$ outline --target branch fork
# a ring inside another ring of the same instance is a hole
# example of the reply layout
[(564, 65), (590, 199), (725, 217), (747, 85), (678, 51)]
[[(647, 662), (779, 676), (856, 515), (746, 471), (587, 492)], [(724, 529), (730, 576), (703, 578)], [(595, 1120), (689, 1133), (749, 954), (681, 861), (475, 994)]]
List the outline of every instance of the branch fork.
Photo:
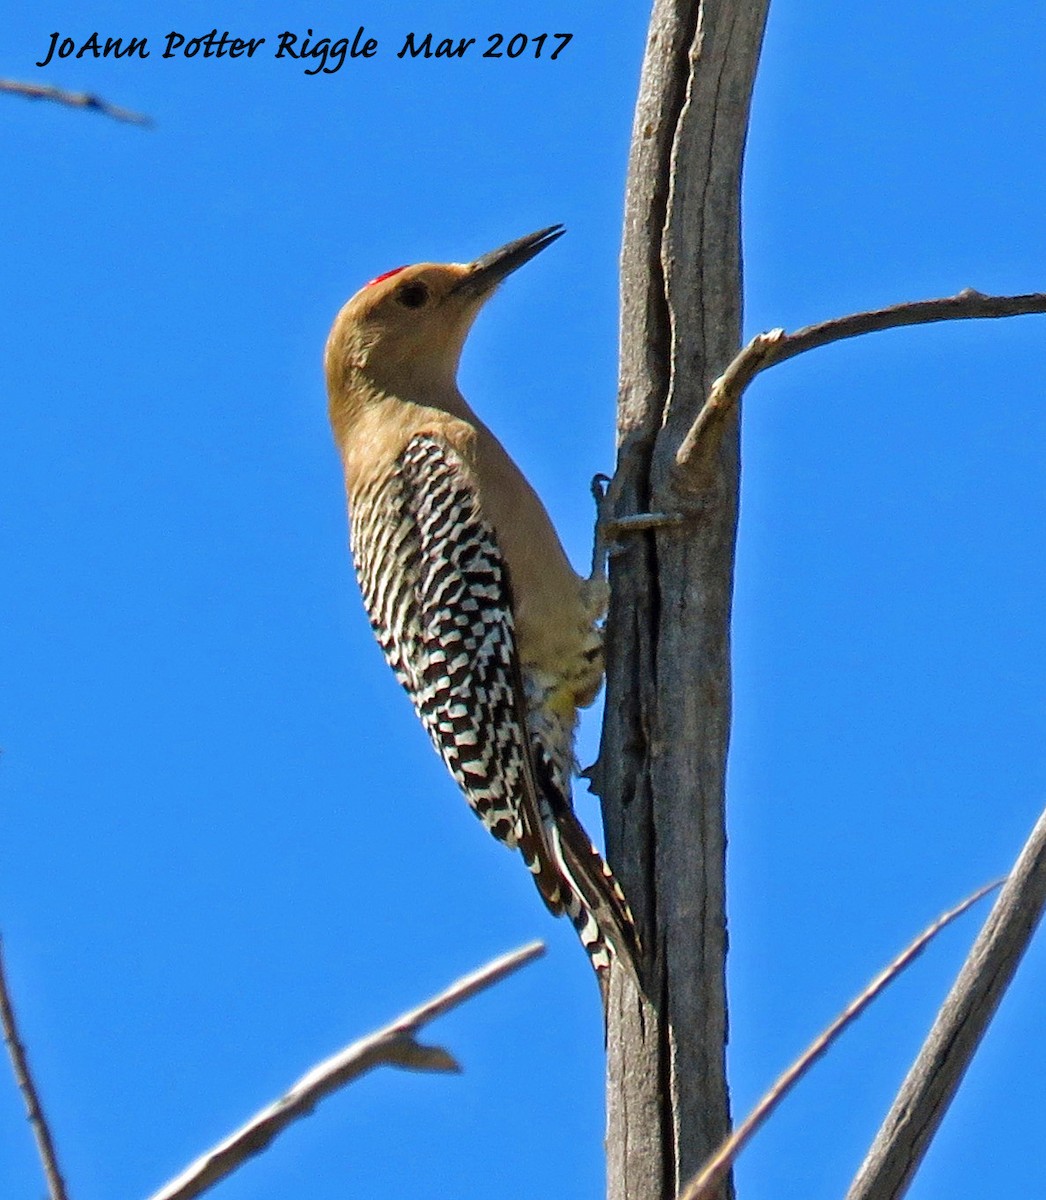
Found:
[(711, 387), (706, 400), (675, 454), (677, 482), (691, 488), (705, 487), (727, 417), (735, 411), (747, 387), (761, 371), (800, 354), (837, 341), (894, 328), (962, 319), (990, 319), (1046, 313), (1046, 292), (1011, 295), (989, 295), (967, 287), (954, 296), (903, 303), (880, 309), (863, 311), (804, 327), (791, 334), (780, 328), (757, 335), (740, 350)]
[[(458, 1073), (462, 1069), (452, 1054), (442, 1047), (420, 1043), (416, 1035), (426, 1025), (545, 953), (545, 945), (538, 940), (504, 955), (465, 976), (428, 1001), (370, 1035), (353, 1043), (309, 1070), (281, 1096), (200, 1157), (176, 1177), (153, 1194), (150, 1200), (190, 1200), (206, 1191), (263, 1150), (288, 1126), (311, 1113), (322, 1099), (381, 1064), (416, 1071)], [(47, 1184), (49, 1200), (68, 1200), (52, 1137), (20, 1038), (0, 955), (0, 1022), (18, 1087), (22, 1093)]]

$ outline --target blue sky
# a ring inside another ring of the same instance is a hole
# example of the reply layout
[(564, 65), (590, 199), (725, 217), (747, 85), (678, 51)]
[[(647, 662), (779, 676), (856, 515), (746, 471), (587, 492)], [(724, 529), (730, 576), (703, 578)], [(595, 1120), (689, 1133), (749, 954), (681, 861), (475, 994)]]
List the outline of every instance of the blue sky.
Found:
[[(0, 74), (102, 94), (155, 117), (150, 132), (53, 106), (5, 98), (2, 270), (9, 299), (0, 365), (0, 545), (7, 568), (0, 586), (0, 923), (19, 1010), (76, 1200), (145, 1195), (319, 1059), (503, 950), (542, 935), (550, 956), (433, 1028), (467, 1066), (460, 1079), (378, 1073), (333, 1099), (215, 1194), (227, 1197), (601, 1196), (602, 1062), (598, 994), (569, 928), (547, 918), (523, 870), (470, 817), (372, 642), (350, 571), (339, 469), (327, 430), (320, 358), (329, 322), (345, 298), (375, 273), (415, 259), (466, 259), (547, 223), (564, 221), (569, 235), (510, 281), (480, 321), (464, 355), (461, 385), (538, 485), (578, 566), (588, 559), (590, 475), (612, 467), (618, 252), (626, 155), (647, 16), (644, 6), (518, 2), (504, 19), (481, 3), (275, 4), (14, 3), (0, 20)], [(1032, 317), (894, 332), (829, 348), (774, 369), (748, 395), (735, 624), (736, 710), (730, 774), (731, 1079), (738, 1114), (876, 969), (938, 912), (1010, 864), (1046, 798), (1044, 572), (1045, 320)], [(755, 98), (745, 186), (746, 333), (964, 288), (1021, 292), (1046, 287), (1046, 12), (1036, 3), (839, 6), (822, 0), (775, 0)], [(741, 1162), (743, 1198), (841, 1195), (974, 933), (980, 913), (946, 935), (809, 1078)], [(911, 1195), (919, 1199), (1041, 1192), (1046, 1059), (1041, 1037), (1046, 948), (1033, 947)], [(560, 58), (409, 62), (394, 55), (408, 29), (443, 36), (573, 31)], [(380, 51), (324, 76), (268, 54), (282, 30), (351, 36), (362, 22)], [(0, 1195), (39, 1195), (38, 1168), (13, 1086), (0, 1085)], [(151, 38), (147, 61), (68, 60), (37, 70), (54, 30), (83, 39), (93, 32)], [(163, 36), (217, 29), (270, 40), (251, 60), (160, 59)], [(584, 725), (582, 759), (595, 754), (596, 715)]]

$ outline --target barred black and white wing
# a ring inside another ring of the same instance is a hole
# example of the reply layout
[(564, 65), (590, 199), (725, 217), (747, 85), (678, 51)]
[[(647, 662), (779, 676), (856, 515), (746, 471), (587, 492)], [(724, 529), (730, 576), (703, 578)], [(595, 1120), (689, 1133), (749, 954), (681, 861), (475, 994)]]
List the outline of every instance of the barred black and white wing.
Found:
[(352, 499), (352, 547), (365, 603), (376, 637), (434, 744), (477, 815), (495, 837), (521, 852), (550, 911), (570, 915), (598, 972), (610, 965), (605, 934), (627, 958), (632, 958), (635, 941), (627, 906), (616, 883), (579, 825), (542, 745), (534, 743), (516, 647), (510, 578), (493, 527), (483, 513), (471, 471), (454, 447), (435, 434), (418, 434), (409, 441), (391, 472)]
[(557, 872), (544, 850), (539, 817), (528, 785), (527, 734), (520, 721), (515, 686), (515, 635), (507, 573), (493, 529), (482, 513), (469, 472), (455, 450), (436, 436), (418, 435), (409, 442), (392, 472), (354, 502), (352, 517), (353, 550), (364, 601), (376, 637), (435, 746), (478, 817), (496, 838), (522, 851), (548, 906), (557, 914), (563, 909)]

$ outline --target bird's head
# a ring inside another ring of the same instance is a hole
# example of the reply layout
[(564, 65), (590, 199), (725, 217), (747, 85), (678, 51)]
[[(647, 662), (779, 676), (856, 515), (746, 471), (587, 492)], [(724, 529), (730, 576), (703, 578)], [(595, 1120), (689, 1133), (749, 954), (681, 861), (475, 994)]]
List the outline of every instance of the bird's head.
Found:
[(368, 283), (349, 300), (337, 316), (326, 344), (325, 365), (332, 410), (337, 403), (351, 403), (351, 392), (359, 389), (419, 400), (454, 387), (459, 358), (466, 337), (479, 310), (503, 279), (561, 236), (564, 228), (557, 224), (513, 241), (467, 264), (419, 264), (390, 270)]

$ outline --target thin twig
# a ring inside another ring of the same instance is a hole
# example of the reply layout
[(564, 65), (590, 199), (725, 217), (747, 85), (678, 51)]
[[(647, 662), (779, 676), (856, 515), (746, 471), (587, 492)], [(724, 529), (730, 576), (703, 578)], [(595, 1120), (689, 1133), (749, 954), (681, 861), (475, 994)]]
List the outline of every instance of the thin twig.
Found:
[(30, 83), (8, 79), (0, 79), (0, 93), (18, 95), (31, 100), (46, 100), (72, 107), (95, 110), (115, 120), (145, 127), (151, 126), (153, 122), (149, 116), (114, 105), (95, 94), (69, 91), (49, 85)]
[(713, 456), (717, 440), (716, 433), (755, 377), (765, 369), (810, 350), (841, 340), (903, 326), (926, 324), (950, 320), (998, 318), (1046, 313), (1046, 292), (1008, 296), (988, 295), (969, 288), (951, 297), (903, 303), (885, 308), (857, 313), (804, 327), (789, 335), (781, 328), (757, 335), (735, 357), (724, 372), (714, 383), (702, 408), (676, 453), (676, 466), (681, 474), (700, 481), (702, 469)]
[(305, 1074), (285, 1094), (220, 1143), (208, 1150), (182, 1173), (152, 1195), (149, 1200), (191, 1200), (237, 1169), (243, 1162), (265, 1149), (281, 1131), (298, 1119), (310, 1114), (320, 1100), (378, 1065), (390, 1065), (418, 1071), (455, 1072), (462, 1070), (451, 1054), (442, 1047), (423, 1045), (414, 1040), (419, 1029), (544, 953), (544, 944), (536, 941), (499, 958), (460, 979), (443, 992), (374, 1033), (346, 1047)]
[(755, 1133), (769, 1117), (792, 1088), (842, 1033), (897, 976), (922, 952), (938, 933), (1003, 881), (997, 880), (981, 888), (941, 916), (925, 930), (873, 980), (803, 1052), (787, 1070), (781, 1074), (744, 1120), (727, 1138), (680, 1194), (679, 1200), (707, 1200), (711, 1198), (741, 1152)]
[(24, 1100), (28, 1121), (32, 1128), (48, 1189), (50, 1200), (69, 1200), (59, 1166), (53, 1138), (30, 1071), (24, 1046), (20, 1040), (3, 964), (2, 945), (0, 940), (0, 1022), (16, 1082)]
[(934, 1136), (1046, 908), (1046, 810), (1034, 828), (964, 964), (847, 1195), (847, 1200), (897, 1200), (905, 1193)]

